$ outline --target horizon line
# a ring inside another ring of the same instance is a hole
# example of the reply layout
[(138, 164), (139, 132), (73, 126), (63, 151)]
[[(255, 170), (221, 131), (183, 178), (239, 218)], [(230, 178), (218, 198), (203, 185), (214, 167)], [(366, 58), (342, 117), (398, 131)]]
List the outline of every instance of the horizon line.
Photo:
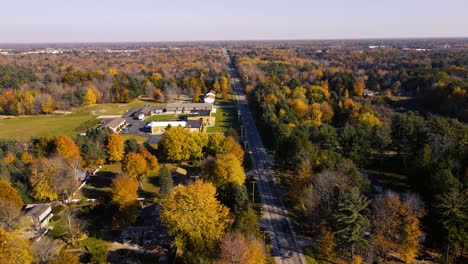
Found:
[(214, 40), (210, 39), (190, 40), (148, 40), (128, 41), (124, 40), (108, 41), (55, 41), (21, 42), (0, 42), (0, 45), (17, 45), (40, 44), (128, 44), (155, 43), (174, 43), (191, 42), (195, 43), (206, 42), (257, 42), (280, 41), (322, 41), (357, 40), (425, 40), (434, 39), (438, 40), (445, 39), (468, 39), (468, 36), (416, 36), (414, 37), (361, 37), (327, 38), (321, 38), (287, 39), (289, 38), (281, 39), (282, 38), (274, 39), (263, 38), (255, 39), (222, 39)]

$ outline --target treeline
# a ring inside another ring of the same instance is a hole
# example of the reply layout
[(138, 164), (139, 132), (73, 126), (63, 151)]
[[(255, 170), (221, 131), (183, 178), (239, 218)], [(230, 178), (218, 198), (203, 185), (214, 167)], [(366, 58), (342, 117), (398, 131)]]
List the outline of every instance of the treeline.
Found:
[[(382, 52), (387, 56), (371, 52), (358, 53), (332, 52), (321, 54), (305, 49), (246, 49), (239, 48), (231, 50), (243, 83), (251, 101), (264, 142), (275, 152), (277, 163), (285, 171), (292, 172), (294, 176), (289, 187), (289, 198), (295, 208), (303, 213), (303, 224), (318, 232), (312, 232), (321, 242), (317, 247), (322, 257), (330, 260), (337, 257), (368, 261), (384, 260), (397, 252), (403, 261), (411, 261), (421, 252), (420, 238), (425, 237), (425, 244), (446, 253), (445, 262), (462, 261), (463, 248), (467, 241), (465, 220), (467, 215), (466, 198), (467, 187), (466, 172), (468, 156), (467, 149), (468, 131), (466, 125), (452, 119), (428, 114), (422, 116), (415, 112), (394, 113), (392, 97), (398, 92), (415, 92), (407, 85), (415, 78), (426, 58), (438, 54), (395, 51)], [(376, 196), (371, 183), (374, 179), (362, 170), (367, 168), (394, 172), (406, 175), (415, 194), (385, 192)], [(461, 87), (466, 87), (462, 72), (452, 72), (447, 78)], [(448, 61), (464, 72), (463, 67), (458, 66), (464, 55), (454, 52)], [(365, 89), (386, 91), (385, 95), (371, 98), (364, 95)], [(382, 215), (389, 215), (388, 220), (392, 226), (387, 226)], [(430, 106), (438, 113), (439, 104)], [(462, 109), (466, 108), (466, 102), (459, 102)], [(436, 90), (430, 81), (427, 87)]]
[[(293, 89), (298, 86), (316, 85), (320, 80), (328, 82), (331, 93), (335, 93), (339, 96), (343, 96), (346, 92), (350, 95), (362, 96), (365, 89), (390, 95), (403, 95), (418, 99), (414, 103), (435, 113), (439, 113), (458, 118), (462, 121), (468, 120), (467, 111), (467, 84), (468, 71), (465, 66), (468, 60), (466, 53), (458, 50), (408, 51), (397, 49), (389, 49), (374, 51), (364, 51), (360, 50), (350, 51), (335, 49), (323, 49), (321, 53), (313, 49), (292, 47), (288, 49), (274, 47), (270, 49), (263, 49), (237, 50), (239, 53), (235, 60), (243, 77), (246, 85), (256, 81), (263, 82), (267, 79)], [(252, 89), (249, 85), (246, 89)]]
[(122, 56), (118, 54), (92, 53), (54, 55), (33, 54), (26, 55), (4, 56), (0, 57), (0, 113), (9, 115), (32, 114), (47, 114), (55, 110), (66, 110), (74, 107), (98, 103), (127, 103), (140, 96), (154, 99), (158, 101), (168, 101), (184, 96), (193, 96), (197, 98), (211, 89), (227, 92), (227, 82), (229, 74), (221, 53), (221, 49), (209, 48), (185, 48), (183, 49), (150, 49), (142, 50), (131, 56)]

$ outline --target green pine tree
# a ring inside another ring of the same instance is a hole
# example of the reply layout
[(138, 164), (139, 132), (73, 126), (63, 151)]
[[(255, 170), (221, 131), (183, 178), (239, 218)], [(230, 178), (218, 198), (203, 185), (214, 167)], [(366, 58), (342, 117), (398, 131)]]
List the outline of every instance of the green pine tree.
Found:
[(332, 218), (334, 230), (333, 231), (338, 247), (344, 250), (350, 248), (353, 259), (354, 259), (354, 254), (356, 247), (364, 248), (367, 244), (367, 241), (364, 236), (370, 225), (367, 216), (367, 207), (370, 201), (361, 194), (358, 188), (353, 188), (349, 191), (341, 193), (340, 197), (336, 205)]
[(168, 168), (165, 165), (160, 169), (159, 174), (160, 194), (164, 197), (168, 196), (172, 191), (173, 189), (173, 180), (170, 172)]

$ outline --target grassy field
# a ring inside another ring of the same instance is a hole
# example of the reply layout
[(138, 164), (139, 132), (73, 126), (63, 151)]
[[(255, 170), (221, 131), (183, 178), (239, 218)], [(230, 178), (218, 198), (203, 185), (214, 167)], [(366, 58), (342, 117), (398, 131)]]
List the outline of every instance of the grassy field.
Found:
[(27, 116), (14, 116), (0, 117), (0, 138), (27, 140), (32, 137), (41, 136), (56, 136), (62, 134), (73, 136), (85, 131), (90, 128), (97, 127), (100, 121), (96, 118), (101, 115), (119, 115), (124, 113), (131, 108), (142, 106), (148, 104), (156, 106), (160, 106), (164, 104), (153, 103), (137, 100), (127, 104), (97, 104), (73, 109), (71, 114), (65, 115), (49, 115)]
[(188, 115), (186, 114), (178, 114), (180, 115), (174, 114), (165, 114), (161, 115), (154, 115), (147, 118), (143, 121), (170, 121), (181, 120)]
[(215, 126), (209, 127), (208, 126), (207, 132), (211, 133), (216, 132), (220, 133), (221, 132), (226, 132), (228, 129), (233, 128), (237, 131), (239, 131), (240, 127), (237, 114), (237, 109), (235, 108), (217, 108), (216, 111), (215, 115), (216, 119), (215, 122)]

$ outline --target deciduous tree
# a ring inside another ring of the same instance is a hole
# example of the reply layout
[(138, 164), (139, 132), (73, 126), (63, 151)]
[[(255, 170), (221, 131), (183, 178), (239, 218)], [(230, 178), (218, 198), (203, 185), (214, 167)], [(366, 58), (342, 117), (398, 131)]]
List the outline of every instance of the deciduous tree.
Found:
[(80, 150), (79, 149), (75, 141), (69, 137), (65, 135), (61, 135), (56, 138), (55, 142), (56, 150), (57, 154), (62, 157), (69, 163), (70, 163), (74, 160), (81, 160)]
[(140, 182), (140, 186), (142, 187), (142, 179), (147, 175), (148, 171), (148, 166), (146, 160), (142, 154), (138, 153), (128, 153), (124, 158), (122, 161), (122, 167), (123, 171), (129, 175), (131, 177)]
[(20, 214), (23, 203), (15, 188), (14, 189), (7, 180), (0, 178), (0, 226), (8, 230), (12, 225), (16, 217)]
[(123, 137), (116, 133), (112, 133), (108, 138), (107, 151), (109, 156), (109, 160), (112, 162), (118, 162), (122, 160), (124, 156), (125, 152), (124, 142)]
[(16, 234), (5, 231), (4, 229), (0, 227), (0, 263), (17, 264), (24, 264), (33, 263), (34, 257), (31, 251), (31, 245), (28, 240), (23, 238)]
[(232, 154), (221, 154), (223, 155), (218, 155), (215, 161), (213, 173), (209, 178), (216, 186), (222, 186), (232, 182), (232, 183), (236, 183), (239, 185), (243, 185), (245, 181), (246, 177), (243, 167), (239, 160)]
[(171, 194), (168, 197), (163, 203), (164, 208), (161, 213), (162, 220), (166, 223), (169, 233), (175, 236), (176, 240), (176, 244), (183, 254), (191, 256), (209, 256), (213, 254), (217, 243), (223, 236), (227, 225), (227, 220), (229, 212), (228, 208), (222, 205), (216, 199), (216, 188), (210, 183), (206, 183), (198, 179), (192, 184), (180, 187)]

